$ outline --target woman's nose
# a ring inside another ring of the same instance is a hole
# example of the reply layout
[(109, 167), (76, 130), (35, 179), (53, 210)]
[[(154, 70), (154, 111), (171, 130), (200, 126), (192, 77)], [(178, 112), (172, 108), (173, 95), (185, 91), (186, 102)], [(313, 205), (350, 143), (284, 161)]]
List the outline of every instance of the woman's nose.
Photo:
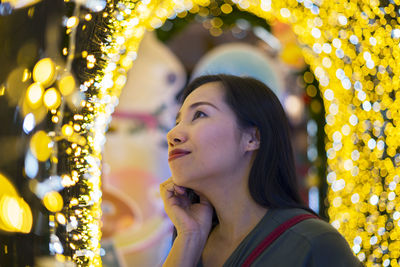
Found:
[(184, 134), (180, 132), (176, 132), (176, 129), (172, 129), (167, 135), (167, 139), (169, 146), (174, 146), (178, 144), (183, 143), (185, 140)]
[(179, 143), (182, 141), (178, 138), (174, 138), (173, 141), (173, 143)]

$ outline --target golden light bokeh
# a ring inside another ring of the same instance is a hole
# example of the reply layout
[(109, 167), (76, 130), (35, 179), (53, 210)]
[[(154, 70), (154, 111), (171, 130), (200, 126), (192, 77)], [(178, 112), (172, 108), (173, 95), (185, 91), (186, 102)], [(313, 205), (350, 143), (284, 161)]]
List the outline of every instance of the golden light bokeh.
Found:
[(48, 160), (51, 154), (52, 150), (52, 141), (50, 137), (43, 131), (37, 131), (32, 137), (30, 143), (30, 148), (32, 152), (33, 155), (40, 161), (44, 161)]
[(11, 183), (7, 177), (0, 173), (0, 184), (2, 185), (0, 188), (0, 194), (3, 195), (10, 195), (14, 196), (18, 195), (18, 194), (15, 188), (12, 183)]
[(0, 199), (0, 218), (1, 216), (0, 225), (0, 229), (11, 232), (29, 233), (31, 230), (33, 221), (32, 216), (31, 210), (29, 206), (23, 199), (19, 197), (7, 196), (2, 196)]
[(33, 69), (33, 80), (36, 82), (41, 84), (44, 88), (49, 86), (55, 81), (56, 75), (55, 76), (56, 71), (56, 67), (54, 62), (49, 58), (45, 58), (36, 63), (36, 64)]
[(56, 219), (60, 224), (65, 225), (67, 222), (66, 217), (61, 213), (57, 213), (56, 215)]
[(22, 228), (23, 220), (22, 214), (22, 210), (18, 202), (17, 198), (8, 196), (3, 196), (0, 201), (0, 205), (1, 215), (2, 219), (9, 231), (17, 231)]
[(69, 18), (68, 19), (66, 24), (67, 28), (72, 28), (77, 26), (79, 22), (79, 20), (76, 16), (72, 16)]
[(9, 104), (14, 105), (18, 104), (20, 101), (25, 95), (25, 91), (26, 89), (30, 84), (29, 80), (26, 80), (25, 77), (26, 69), (22, 67), (18, 67), (11, 71), (8, 75), (6, 83), (4, 86), (4, 91), (9, 103)]
[(30, 85), (27, 90), (26, 95), (28, 101), (28, 105), (32, 108), (35, 109), (41, 106), (42, 104), (42, 99), (44, 90), (40, 83), (34, 83)]
[(69, 74), (70, 75), (66, 75), (60, 79), (58, 83), (58, 87), (62, 95), (67, 96), (74, 92), (76, 84), (73, 76)]
[(21, 115), (24, 117), (31, 113), (34, 114), (35, 119), (36, 123), (39, 123), (46, 117), (47, 113), (47, 109), (43, 106), (43, 102), (41, 101), (37, 104), (41, 104), (37, 107), (35, 104), (32, 108), (32, 105), (29, 101), (27, 97), (26, 96), (23, 102), (22, 107), (22, 108), (20, 111)]
[(62, 210), (63, 206), (64, 205), (62, 195), (61, 197), (60, 193), (53, 191), (51, 191), (44, 196), (43, 201), (44, 206), (50, 211), (53, 212), (58, 212)]
[(63, 135), (67, 136), (71, 136), (73, 133), (74, 132), (73, 127), (67, 124), (66, 124), (62, 126), (62, 131)]
[(44, 105), (49, 109), (56, 109), (60, 106), (61, 102), (61, 96), (59, 92), (56, 88), (50, 88), (45, 91), (43, 98)]
[(20, 197), (15, 188), (11, 183), (4, 175), (0, 174), (0, 185), (1, 183), (0, 192), (0, 230), (11, 232), (29, 233), (31, 230), (33, 221), (32, 214), (31, 210), (28, 204)]
[(5, 93), (5, 89), (6, 89), (4, 84), (1, 84), (0, 87), (0, 96), (3, 96)]
[(29, 6), (37, 3), (41, 1), (42, 0), (3, 0), (2, 2), (6, 3), (10, 3), (12, 7), (17, 8), (21, 8)]

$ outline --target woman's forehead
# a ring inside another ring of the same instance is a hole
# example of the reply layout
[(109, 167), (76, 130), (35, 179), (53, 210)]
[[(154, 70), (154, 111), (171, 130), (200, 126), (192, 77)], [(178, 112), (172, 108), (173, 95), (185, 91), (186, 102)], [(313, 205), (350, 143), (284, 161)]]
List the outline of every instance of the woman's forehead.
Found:
[(210, 102), (214, 104), (217, 104), (224, 100), (223, 99), (224, 91), (221, 83), (219, 82), (211, 82), (202, 85), (197, 88), (191, 92), (185, 100), (182, 106), (182, 109), (185, 105), (189, 106), (194, 102), (201, 101), (205, 101)]
[(208, 105), (222, 112), (225, 108), (224, 106), (225, 104), (223, 98), (224, 90), (220, 84), (220, 82), (211, 82), (200, 86), (190, 93), (185, 100), (176, 116), (176, 120), (179, 120), (180, 116), (182, 112), (186, 112), (186, 110), (202, 105)]

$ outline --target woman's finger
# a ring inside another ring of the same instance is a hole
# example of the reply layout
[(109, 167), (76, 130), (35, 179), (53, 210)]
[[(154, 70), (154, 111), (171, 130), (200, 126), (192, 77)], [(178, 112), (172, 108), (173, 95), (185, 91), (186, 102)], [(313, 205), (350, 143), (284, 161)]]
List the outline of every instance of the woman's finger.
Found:
[(160, 185), (160, 194), (166, 208), (168, 208), (168, 201), (172, 198), (173, 198), (175, 194), (174, 192), (173, 183), (169, 182), (171, 181), (167, 181), (161, 184)]
[(186, 189), (185, 188), (180, 186), (174, 185), (175, 192), (182, 195), (186, 193)]
[(160, 194), (164, 203), (166, 210), (175, 205), (184, 208), (188, 207), (190, 205), (190, 201), (185, 193), (186, 193), (186, 191), (184, 187), (182, 187), (178, 186), (173, 183), (171, 178), (160, 184)]

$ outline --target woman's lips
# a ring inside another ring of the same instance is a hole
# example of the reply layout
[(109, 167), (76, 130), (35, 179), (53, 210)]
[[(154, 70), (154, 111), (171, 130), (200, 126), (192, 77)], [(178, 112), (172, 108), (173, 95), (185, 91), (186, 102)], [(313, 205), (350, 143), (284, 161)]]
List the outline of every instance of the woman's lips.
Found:
[(168, 161), (170, 161), (174, 159), (182, 157), (191, 153), (189, 152), (185, 153), (178, 153), (171, 155), (168, 159)]

